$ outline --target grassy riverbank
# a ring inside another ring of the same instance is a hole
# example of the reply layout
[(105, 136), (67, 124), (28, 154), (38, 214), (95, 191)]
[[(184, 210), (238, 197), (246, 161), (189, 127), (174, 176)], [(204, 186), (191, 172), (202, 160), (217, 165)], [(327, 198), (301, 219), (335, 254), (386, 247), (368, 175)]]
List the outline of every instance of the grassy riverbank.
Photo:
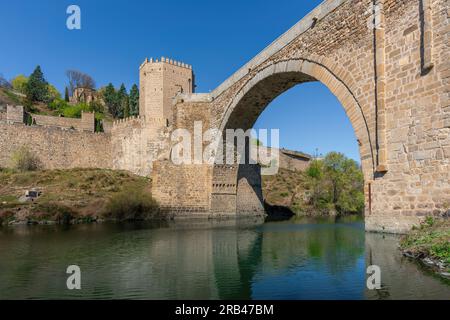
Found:
[[(160, 218), (157, 203), (151, 198), (151, 183), (150, 179), (134, 175), (129, 172), (98, 169), (81, 169), (34, 171), (18, 172), (20, 171), (0, 170), (0, 224), (29, 223), (74, 223), (101, 220), (140, 220), (156, 218)], [(24, 202), (19, 199), (24, 195), (26, 190), (32, 190), (33, 188), (43, 193), (37, 200)]]
[(425, 264), (431, 267), (440, 273), (449, 277), (450, 277), (450, 220), (441, 218), (433, 218), (429, 217), (420, 227), (414, 229), (407, 235), (403, 237), (400, 243), (401, 249), (406, 256), (421, 260)]

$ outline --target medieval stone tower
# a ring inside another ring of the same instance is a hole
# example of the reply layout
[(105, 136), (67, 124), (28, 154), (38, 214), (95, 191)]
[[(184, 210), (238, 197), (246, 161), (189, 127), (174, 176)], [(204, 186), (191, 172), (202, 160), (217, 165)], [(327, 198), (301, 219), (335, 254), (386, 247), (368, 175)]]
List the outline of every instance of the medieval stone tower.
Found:
[(173, 116), (172, 109), (172, 99), (179, 93), (190, 94), (194, 92), (194, 76), (192, 66), (166, 58), (162, 57), (161, 60), (146, 59), (140, 67), (140, 91), (139, 114), (148, 119), (154, 119), (163, 120), (171, 125)]

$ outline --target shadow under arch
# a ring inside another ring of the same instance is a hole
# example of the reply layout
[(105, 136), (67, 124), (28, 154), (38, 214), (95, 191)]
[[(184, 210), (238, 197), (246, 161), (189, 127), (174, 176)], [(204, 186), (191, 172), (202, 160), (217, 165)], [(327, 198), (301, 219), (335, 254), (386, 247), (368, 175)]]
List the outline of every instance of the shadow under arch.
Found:
[[(367, 117), (360, 102), (350, 88), (349, 84), (353, 85), (354, 81), (348, 72), (323, 58), (318, 57), (317, 62), (307, 58), (290, 59), (272, 63), (253, 71), (249, 70), (251, 77), (245, 81), (227, 106), (221, 120), (219, 129), (224, 135), (225, 129), (240, 129), (247, 130), (252, 128), (260, 115), (271, 102), (280, 95), (291, 88), (301, 83), (318, 81), (325, 85), (339, 101), (351, 123), (358, 141), (362, 168), (365, 182), (372, 180), (375, 174), (376, 163), (374, 153), (375, 147), (372, 141)], [(253, 190), (258, 194), (258, 182)], [(214, 167), (213, 174), (214, 179), (216, 167)], [(333, 67), (326, 66), (333, 65)]]

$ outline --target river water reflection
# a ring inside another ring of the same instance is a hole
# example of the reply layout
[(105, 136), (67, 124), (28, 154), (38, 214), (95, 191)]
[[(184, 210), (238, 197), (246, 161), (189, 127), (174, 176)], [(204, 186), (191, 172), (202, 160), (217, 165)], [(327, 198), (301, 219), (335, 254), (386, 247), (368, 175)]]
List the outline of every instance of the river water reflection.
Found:
[[(247, 220), (219, 222), (215, 221), (184, 221), (164, 223), (100, 224), (82, 225), (69, 227), (51, 226), (25, 226), (10, 228), (0, 228), (0, 299), (60, 299), (73, 298), (96, 299), (122, 298), (131, 299), (450, 299), (450, 283), (432, 274), (401, 255), (397, 248), (398, 240), (397, 236), (364, 233), (364, 222), (356, 217), (338, 221), (298, 219), (280, 222), (266, 222)], [(74, 264), (80, 266), (82, 277), (82, 290), (69, 292), (66, 287), (66, 267)], [(366, 290), (366, 265), (379, 265), (382, 272), (382, 289), (374, 291)]]

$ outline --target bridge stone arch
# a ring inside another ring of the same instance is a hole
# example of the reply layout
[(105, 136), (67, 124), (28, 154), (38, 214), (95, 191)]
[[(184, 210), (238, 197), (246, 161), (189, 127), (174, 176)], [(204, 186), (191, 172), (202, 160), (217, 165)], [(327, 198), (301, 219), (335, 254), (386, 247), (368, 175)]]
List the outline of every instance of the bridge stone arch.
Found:
[(366, 179), (372, 180), (376, 169), (376, 161), (375, 157), (376, 149), (372, 140), (367, 117), (364, 113), (363, 107), (351, 90), (354, 85), (354, 81), (349, 73), (344, 70), (339, 66), (328, 67), (326, 59), (316, 56), (317, 61), (305, 58), (292, 59), (271, 64), (265, 67), (257, 73), (240, 88), (231, 102), (225, 109), (219, 129), (222, 133), (226, 129), (235, 129), (240, 128), (246, 130), (252, 128), (258, 117), (274, 99), (296, 85), (306, 82), (319, 81), (329, 89), (339, 101), (344, 109), (351, 123), (358, 141)]
[[(373, 180), (375, 174), (376, 160), (374, 156), (375, 148), (372, 142), (369, 126), (362, 106), (350, 89), (354, 84), (352, 77), (338, 65), (331, 67), (327, 66), (327, 59), (316, 57), (317, 61), (306, 58), (284, 60), (269, 64), (254, 73), (236, 92), (230, 103), (224, 107), (224, 112), (221, 116), (219, 130), (224, 135), (225, 129), (251, 129), (259, 116), (274, 99), (296, 85), (307, 82), (319, 81), (327, 87), (338, 99), (345, 111), (352, 125), (359, 144), (361, 163), (366, 183)], [(213, 167), (212, 180), (211, 212), (218, 214), (223, 214), (230, 211), (245, 215), (261, 213), (264, 209), (261, 181), (258, 166), (246, 165), (241, 165), (234, 168), (221, 165), (217, 165)], [(366, 205), (370, 202), (366, 194)], [(224, 185), (233, 187), (224, 189)], [(342, 80), (347, 79), (348, 84)]]

